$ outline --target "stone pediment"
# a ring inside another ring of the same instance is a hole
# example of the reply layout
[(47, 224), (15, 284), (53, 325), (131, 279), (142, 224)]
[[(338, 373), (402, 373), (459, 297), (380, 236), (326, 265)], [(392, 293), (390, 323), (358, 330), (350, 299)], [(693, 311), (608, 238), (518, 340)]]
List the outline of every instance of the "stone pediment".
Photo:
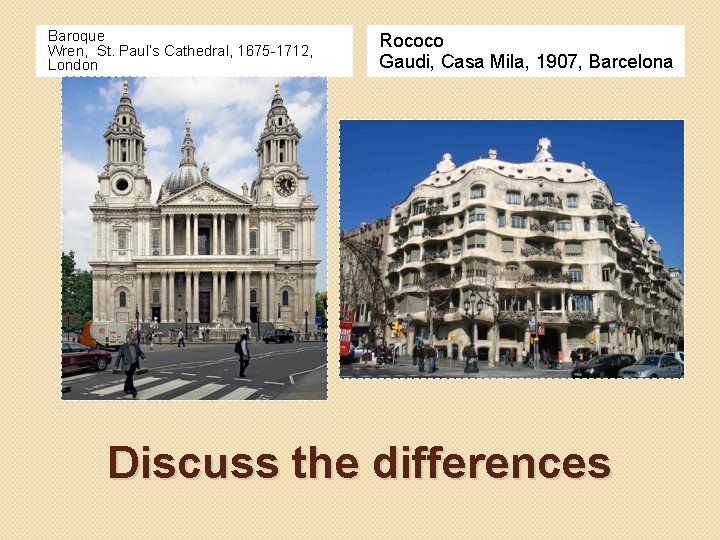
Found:
[(168, 207), (169, 206), (201, 206), (216, 205), (220, 206), (227, 205), (250, 205), (251, 201), (247, 198), (237, 194), (211, 181), (206, 180), (173, 195), (160, 203), (160, 206)]

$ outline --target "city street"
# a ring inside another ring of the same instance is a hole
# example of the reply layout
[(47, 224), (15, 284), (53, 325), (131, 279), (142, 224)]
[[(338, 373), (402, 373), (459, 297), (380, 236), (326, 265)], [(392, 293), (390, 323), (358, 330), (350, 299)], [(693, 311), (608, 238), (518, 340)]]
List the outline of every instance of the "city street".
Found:
[[(136, 400), (202, 400), (307, 399), (327, 399), (327, 343), (313, 341), (287, 344), (250, 343), (251, 359), (245, 378), (239, 378), (239, 362), (234, 350), (234, 343), (214, 344), (189, 344), (184, 348), (178, 348), (176, 344), (154, 345), (152, 352), (146, 344), (141, 346), (149, 361), (141, 361), (141, 369), (148, 368), (148, 373), (133, 377), (138, 393)], [(134, 399), (123, 392), (125, 373), (112, 374), (117, 352), (113, 353), (113, 363), (104, 371), (92, 371), (62, 378), (62, 385), (71, 389), (61, 394), (64, 400), (97, 400)]]
[(468, 378), (570, 378), (571, 364), (566, 362), (564, 369), (552, 370), (542, 363), (537, 370), (528, 367), (524, 367), (517, 362), (514, 367), (506, 366), (488, 367), (486, 362), (479, 362), (479, 373), (465, 373), (463, 361), (457, 360), (440, 359), (437, 364), (438, 370), (433, 373), (418, 371), (418, 366), (413, 366), (411, 357), (400, 357), (394, 364), (378, 365), (372, 363), (358, 362), (340, 367), (340, 374), (342, 378), (453, 378), (457, 377)]

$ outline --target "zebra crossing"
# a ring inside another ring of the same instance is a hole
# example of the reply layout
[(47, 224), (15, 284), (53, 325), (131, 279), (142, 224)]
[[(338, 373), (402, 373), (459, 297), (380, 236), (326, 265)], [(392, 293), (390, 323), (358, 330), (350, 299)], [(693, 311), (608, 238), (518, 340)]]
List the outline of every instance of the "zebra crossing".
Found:
[[(216, 400), (247, 400), (262, 389), (236, 385), (249, 382), (247, 379), (233, 383), (205, 382), (183, 378), (173, 378), (148, 376), (136, 378), (134, 382), (137, 392), (137, 400), (201, 400), (205, 399)], [(102, 399), (134, 399), (132, 395), (124, 394), (124, 382), (93, 390), (87, 393)]]

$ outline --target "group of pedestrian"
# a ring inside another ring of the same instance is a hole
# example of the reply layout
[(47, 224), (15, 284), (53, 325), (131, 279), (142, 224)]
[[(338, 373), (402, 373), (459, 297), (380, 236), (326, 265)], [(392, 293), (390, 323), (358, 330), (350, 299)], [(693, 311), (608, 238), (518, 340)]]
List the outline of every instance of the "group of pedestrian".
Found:
[(431, 346), (428, 344), (422, 344), (414, 346), (412, 354), (413, 362), (413, 366), (418, 366), (418, 372), (425, 372), (425, 361), (428, 361), (427, 372), (431, 373), (437, 371), (438, 371), (437, 364), (438, 352), (436, 348)]

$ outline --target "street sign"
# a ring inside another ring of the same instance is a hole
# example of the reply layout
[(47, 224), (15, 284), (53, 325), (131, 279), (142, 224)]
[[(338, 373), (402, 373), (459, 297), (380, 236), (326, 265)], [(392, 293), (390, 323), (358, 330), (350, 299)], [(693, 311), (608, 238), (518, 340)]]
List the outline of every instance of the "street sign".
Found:
[(539, 336), (544, 336), (545, 334), (545, 329), (544, 325), (540, 324), (539, 326), (538, 324), (538, 330), (537, 332)]
[(536, 326), (536, 321), (533, 319), (532, 318), (529, 322), (529, 327), (531, 332), (535, 332)]
[(321, 326), (323, 323), (322, 316), (315, 316), (315, 325), (317, 326)]

